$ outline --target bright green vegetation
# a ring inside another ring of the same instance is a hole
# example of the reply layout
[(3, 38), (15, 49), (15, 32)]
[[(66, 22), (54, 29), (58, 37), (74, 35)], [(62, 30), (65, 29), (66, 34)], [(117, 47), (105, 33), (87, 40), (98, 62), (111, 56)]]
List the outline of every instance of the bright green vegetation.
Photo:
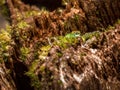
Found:
[(25, 21), (22, 21), (17, 24), (18, 29), (25, 29), (26, 27), (30, 27), (29, 26)]
[(69, 33), (64, 36), (60, 36), (52, 38), (52, 39), (56, 39), (55, 40), (52, 44), (53, 45), (57, 45), (63, 48), (67, 48), (69, 44), (70, 45), (73, 45), (77, 43), (79, 41), (78, 38), (80, 38), (84, 41), (82, 42), (86, 42), (87, 40), (92, 38), (93, 37), (94, 37), (98, 38), (100, 34), (100, 32), (98, 31), (90, 32), (86, 33), (83, 35), (81, 35), (80, 31), (74, 31), (70, 33)]
[[(69, 33), (64, 36), (60, 36), (52, 37), (49, 38), (50, 42), (50, 44), (49, 41), (45, 41), (48, 42), (48, 44), (44, 46), (41, 46), (41, 48), (38, 44), (38, 47), (35, 53), (37, 54), (37, 56), (34, 61), (33, 60), (31, 67), (30, 65), (29, 70), (30, 71), (26, 72), (26, 75), (30, 77), (31, 79), (31, 85), (37, 89), (39, 89), (43, 86), (41, 86), (42, 81), (43, 80), (39, 81), (39, 77), (38, 76), (35, 72), (36, 72), (36, 68), (41, 74), (41, 76), (43, 72), (44, 73), (46, 74), (46, 66), (42, 65), (41, 63), (45, 62), (46, 58), (47, 57), (49, 52), (52, 47), (56, 45), (60, 47), (62, 51), (63, 50), (67, 48), (69, 48), (69, 46), (74, 45), (76, 45), (79, 41), (78, 37), (79, 39), (80, 37), (83, 41), (84, 42), (85, 42), (90, 39), (94, 37), (98, 38), (100, 36), (100, 32), (98, 31), (97, 31), (86, 33), (83, 35), (81, 35), (80, 31), (74, 31), (70, 33)], [(30, 51), (29, 52), (29, 48), (25, 47), (23, 49), (23, 47), (20, 49), (22, 54), (23, 60), (27, 60), (25, 58), (27, 57)], [(27, 24), (23, 23), (25, 25), (20, 25), (19, 28), (23, 29), (23, 28), (28, 26)], [(62, 53), (57, 53), (58, 57), (61, 57), (62, 55)], [(86, 54), (84, 53), (83, 53), (79, 56), (83, 56)], [(44, 76), (41, 77), (44, 79)], [(76, 64), (78, 63), (73, 63)]]
[(4, 30), (4, 29), (0, 31), (0, 61), (7, 61), (7, 60), (10, 55), (9, 50), (12, 44), (14, 44), (13, 40), (11, 38), (11, 27), (7, 26), (6, 30)]
[(81, 34), (80, 31), (74, 31), (65, 35), (65, 38), (70, 38), (68, 39), (73, 38), (80, 37)]
[[(74, 45), (79, 41), (78, 38), (81, 38), (85, 41), (93, 37), (94, 36), (98, 36), (99, 32), (94, 32), (88, 33), (82, 36), (81, 37), (81, 33), (79, 31), (76, 31), (69, 33), (64, 36), (60, 36), (54, 37), (49, 38), (51, 42), (50, 41), (51, 45), (47, 44), (49, 45), (43, 46), (38, 48), (37, 51), (38, 56), (36, 60), (35, 59), (33, 63), (32, 61), (32, 65), (30, 67), (28, 72), (26, 72), (26, 76), (27, 74), (31, 79), (32, 83), (31, 81), (31, 85), (35, 87), (36, 89), (40, 89), (42, 80), (41, 81), (40, 83), (38, 76), (35, 74), (36, 69), (41, 72), (41, 76), (43, 72), (44, 73), (48, 73), (44, 70), (46, 70), (46, 66), (45, 65), (41, 65), (40, 63), (45, 62), (46, 58), (48, 55), (49, 50), (53, 47), (51, 46), (55, 46), (56, 45), (60, 47), (62, 51), (63, 50), (70, 47), (68, 46), (70, 45)], [(57, 52), (58, 57), (61, 57), (62, 55), (63, 54), (59, 52), (58, 54)], [(85, 55), (86, 54), (81, 54), (81, 56)], [(44, 80), (44, 78), (46, 77), (42, 76)], [(53, 41), (52, 43), (52, 39), (54, 39)], [(76, 64), (75, 62), (74, 64)]]
[[(44, 60), (47, 55), (48, 55), (48, 51), (50, 50), (52, 46), (57, 45), (61, 47), (63, 49), (67, 48), (68, 44), (71, 45), (73, 45), (78, 42), (77, 38), (80, 37), (80, 33), (81, 32), (78, 31), (74, 32), (67, 34), (64, 36), (51, 37), (50, 40), (50, 42), (49, 41), (47, 41), (52, 44), (49, 45), (49, 44), (45, 46), (39, 48), (38, 52), (39, 56), (39, 60), (40, 59)], [(51, 39), (55, 39), (53, 40), (55, 41), (51, 42), (52, 41)], [(60, 55), (62, 54), (58, 53), (59, 56), (62, 56)]]
[(44, 60), (47, 55), (48, 55), (48, 51), (50, 50), (51, 46), (49, 44), (48, 46), (44, 46), (39, 49), (38, 52), (39, 56), (38, 57), (39, 59)]
[(21, 55), (20, 53), (20, 58), (23, 62), (24, 61), (26, 60), (28, 55), (29, 55), (30, 51), (30, 49), (26, 47), (21, 47), (20, 49)]
[[(67, 48), (67, 45), (68, 43), (71, 44), (75, 43), (77, 40), (76, 38), (80, 36), (80, 32), (78, 30), (77, 32), (73, 32), (65, 35), (66, 36), (59, 36), (50, 38), (50, 39), (57, 38), (53, 41), (55, 42), (51, 42), (52, 44), (52, 46), (48, 44), (49, 45), (43, 46), (38, 48), (37, 52), (38, 56), (36, 61), (35, 59), (33, 63), (32, 61), (32, 65), (29, 67), (29, 71), (25, 73), (27, 74), (26, 75), (30, 77), (31, 79), (31, 85), (35, 87), (36, 89), (40, 89), (41, 85), (41, 84), (38, 77), (34, 72), (35, 72), (36, 68), (38, 68), (38, 64), (39, 65), (40, 65), (40, 63), (44, 62), (44, 61), (47, 56), (49, 51), (53, 45), (57, 45), (61, 47), (62, 49)], [(26, 56), (22, 56), (24, 57), (27, 56), (28, 52), (29, 54), (29, 49), (25, 48), (21, 48), (22, 54)], [(41, 73), (45, 72), (45, 68), (47, 68), (43, 65), (39, 66), (39, 72), (40, 71)], [(62, 56), (62, 54), (61, 53), (57, 53), (58, 56)]]
[[(93, 32), (87, 33), (81, 36), (81, 35), (80, 31), (74, 31), (70, 33), (69, 33), (64, 36), (60, 36), (54, 37), (49, 38), (48, 45), (44, 46), (43, 46), (39, 48), (37, 54), (38, 52), (38, 58), (42, 60), (44, 60), (46, 56), (47, 56), (49, 51), (51, 48), (51, 47), (56, 45), (60, 47), (61, 49), (65, 49), (72, 45), (74, 45), (79, 42), (78, 38), (82, 38), (82, 39), (84, 42), (87, 41), (87, 40), (92, 38), (93, 37), (97, 37), (95, 38), (99, 37), (100, 33), (100, 32), (97, 31)], [(61, 53), (58, 53), (59, 56), (61, 56)], [(53, 39), (53, 43), (52, 41)]]
[(78, 39), (76, 38), (80, 37), (80, 32), (78, 31), (74, 31), (70, 33), (69, 33), (64, 36), (59, 36), (50, 38), (50, 42), (52, 38), (53, 40), (54, 38), (54, 42), (52, 42), (52, 45), (57, 45), (61, 47), (62, 48), (67, 48), (67, 45), (73, 45), (78, 42)]
[[(13, 31), (11, 28), (12, 27), (7, 27), (7, 29), (5, 30), (1, 30), (0, 35), (0, 62), (7, 61), (10, 56), (10, 49), (14, 43), (14, 42), (11, 35), (13, 35), (14, 32), (15, 38), (16, 40), (17, 38), (19, 42), (20, 40), (20, 46), (18, 45), (20, 53), (19, 59), (23, 62), (25, 62), (25, 60), (29, 59), (28, 57), (30, 54), (32, 50), (31, 50), (30, 46), (26, 44), (29, 41), (33, 41), (29, 38), (32, 37), (31, 32), (33, 35), (34, 30), (28, 30), (29, 27), (32, 27), (32, 25), (30, 25), (26, 22), (23, 20), (32, 16), (35, 16), (45, 14), (47, 15), (49, 13), (45, 8), (41, 8), (41, 11), (26, 11), (22, 13), (25, 15), (23, 15), (17, 11), (17, 19), (18, 23), (15, 26)], [(41, 73), (45, 72), (46, 67), (43, 65), (40, 64), (45, 61), (45, 60), (48, 55), (50, 49), (54, 46), (59, 46), (61, 50), (63, 50), (70, 47), (71, 46), (73, 46), (80, 42), (79, 38), (80, 38), (85, 42), (93, 37), (99, 38), (98, 37), (100, 36), (100, 32), (98, 31), (97, 31), (86, 33), (83, 36), (80, 31), (74, 31), (70, 33), (69, 33), (64, 36), (48, 37), (49, 41), (46, 40), (46, 41), (48, 44), (44, 46), (38, 46), (37, 50), (35, 50), (33, 57), (34, 60), (29, 68), (29, 71), (25, 74), (31, 78), (31, 85), (37, 89), (35, 90), (40, 90), (41, 84), (41, 83), (38, 76), (35, 72), (36, 72), (36, 69), (40, 69), (38, 71), (42, 72)], [(66, 30), (65, 28), (65, 30), (69, 32), (70, 28), (71, 27), (72, 27), (71, 23), (69, 21), (65, 23)], [(79, 20), (79, 15), (76, 15), (75, 13), (73, 20), (75, 22)], [(63, 0), (63, 4), (65, 5), (71, 0)], [(0, 6), (4, 4), (5, 2), (5, 0), (0, 0)], [(63, 53), (59, 52), (57, 53), (58, 57), (61, 57)], [(82, 53), (81, 56), (84, 56), (85, 54), (86, 53)], [(62, 9), (59, 9), (60, 13)], [(115, 29), (112, 27), (108, 27), (113, 29)], [(76, 63), (75, 63), (73, 64), (78, 64)], [(3, 11), (7, 11), (5, 10), (4, 10)], [(7, 12), (3, 12), (5, 13)], [(75, 28), (74, 30), (76, 30)], [(119, 21), (120, 23), (120, 20)]]

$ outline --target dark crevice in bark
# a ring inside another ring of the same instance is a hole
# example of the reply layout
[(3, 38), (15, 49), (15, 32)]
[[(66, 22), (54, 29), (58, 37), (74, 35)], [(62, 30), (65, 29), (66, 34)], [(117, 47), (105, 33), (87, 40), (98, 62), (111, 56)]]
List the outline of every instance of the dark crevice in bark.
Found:
[(44, 7), (45, 8), (48, 10), (52, 11), (58, 8), (59, 7), (65, 7), (63, 6), (62, 5), (62, 0), (22, 0), (24, 3), (32, 5), (35, 5), (40, 8)]
[(16, 76), (15, 82), (16, 84), (17, 90), (35, 90), (31, 87), (30, 82), (30, 78), (29, 77), (25, 75), (25, 72), (29, 71), (28, 70), (26, 66), (27, 65), (25, 65), (21, 62), (18, 62), (14, 63), (14, 69)]

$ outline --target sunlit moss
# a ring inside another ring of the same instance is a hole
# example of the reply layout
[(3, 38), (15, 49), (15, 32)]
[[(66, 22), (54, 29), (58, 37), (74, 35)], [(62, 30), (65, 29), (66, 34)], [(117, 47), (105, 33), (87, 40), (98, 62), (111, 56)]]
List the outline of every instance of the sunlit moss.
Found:
[(59, 41), (59, 43), (56, 43), (60, 46), (67, 47), (68, 43), (69, 44), (73, 45), (78, 42), (78, 37), (80, 37), (80, 32), (79, 31), (75, 31), (70, 33), (69, 33), (64, 36), (57, 37)]
[(21, 60), (24, 61), (26, 60), (28, 55), (29, 55), (30, 51), (30, 49), (26, 47), (21, 47), (20, 50), (21, 54), (20, 55)]
[(104, 30), (106, 31), (110, 30), (114, 30), (116, 28), (114, 26), (110, 25)]
[(18, 23), (17, 26), (19, 29), (26, 29), (24, 28), (29, 27), (29, 23), (28, 25), (25, 21), (22, 21)]
[(39, 62), (41, 61), (39, 60), (34, 60), (29, 68), (29, 71), (26, 73), (33, 73), (37, 67)]
[(80, 31), (74, 31), (65, 35), (65, 38), (73, 38), (80, 37), (81, 34)]
[(58, 8), (56, 11), (57, 14), (61, 14), (63, 11), (63, 9), (62, 8)]
[(16, 14), (17, 18), (16, 17), (17, 21), (21, 21), (23, 19), (23, 15), (17, 11), (16, 10)]
[(51, 47), (52, 46), (49, 45), (41, 47), (38, 51), (39, 57), (39, 59), (46, 59), (44, 58), (48, 55), (48, 51), (49, 51)]
[(4, 61), (7, 61), (8, 57), (10, 56), (9, 49), (10, 48), (13, 43), (14, 45), (14, 42), (11, 38), (11, 28), (9, 27), (7, 27), (6, 30), (2, 29), (0, 33), (0, 59)]
[[(69, 44), (70, 45), (73, 45), (77, 43), (78, 41), (79, 36), (80, 38), (80, 32), (78, 31), (74, 31), (70, 33), (69, 33), (64, 36), (58, 36), (49, 38), (49, 41), (47, 41), (51, 44), (48, 46), (52, 46), (57, 45), (61, 47), (62, 48), (67, 48)], [(53, 43), (52, 41), (53, 39)]]
[(31, 11), (28, 11), (24, 12), (24, 18), (29, 18), (31, 16), (35, 16), (39, 15), (41, 11), (29, 10)]

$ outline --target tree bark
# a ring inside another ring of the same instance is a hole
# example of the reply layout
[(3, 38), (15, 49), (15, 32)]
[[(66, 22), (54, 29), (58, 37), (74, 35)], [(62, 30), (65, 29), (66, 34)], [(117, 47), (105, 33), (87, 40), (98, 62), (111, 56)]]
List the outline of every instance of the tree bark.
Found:
[(17, 90), (16, 87), (16, 86), (13, 79), (10, 75), (10, 72), (6, 67), (4, 63), (0, 63), (0, 90)]

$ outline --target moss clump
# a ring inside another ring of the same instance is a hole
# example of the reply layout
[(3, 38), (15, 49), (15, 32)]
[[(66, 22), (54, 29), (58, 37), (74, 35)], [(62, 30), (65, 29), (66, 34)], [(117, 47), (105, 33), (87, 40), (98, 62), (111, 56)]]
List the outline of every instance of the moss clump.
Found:
[(7, 26), (6, 30), (2, 29), (0, 33), (0, 60), (7, 61), (8, 57), (10, 56), (9, 49), (10, 49), (12, 44), (14, 44), (14, 42), (11, 38), (11, 27)]
[(99, 31), (95, 31), (93, 32), (85, 33), (85, 34), (81, 36), (81, 37), (83, 41), (83, 42), (87, 41), (87, 40), (92, 38), (93, 37), (97, 37), (95, 38), (99, 37), (100, 33)]
[(49, 40), (54, 39), (54, 42), (52, 42), (52, 45), (57, 45), (64, 49), (65, 48), (69, 47), (68, 46), (68, 45), (72, 45), (76, 44), (79, 40), (78, 39), (80, 36), (80, 32), (79, 31), (76, 31), (69, 33), (64, 36), (60, 36), (49, 38), (51, 39)]
[(27, 27), (29, 27), (29, 23), (28, 25), (25, 21), (20, 21), (17, 25), (18, 30), (19, 29), (23, 29)]
[(30, 77), (31, 81), (31, 85), (37, 90), (39, 90), (41, 86), (38, 76), (35, 74), (35, 71), (38, 66), (39, 60), (35, 60), (35, 61), (31, 63), (33, 64), (29, 67), (29, 71), (25, 73), (26, 75)]
[(34, 74), (36, 73), (32, 72), (27, 72), (26, 75), (30, 77), (31, 81), (31, 86), (35, 88), (35, 90), (39, 90), (41, 87), (41, 86), (38, 76)]
[(41, 47), (38, 51), (38, 56), (39, 54), (38, 58), (42, 60), (44, 60), (47, 55), (48, 55), (48, 51), (49, 51), (51, 47), (52, 46), (49, 45)]
[(21, 55), (20, 53), (20, 58), (23, 62), (24, 61), (26, 60), (28, 55), (29, 55), (30, 51), (30, 49), (26, 47), (21, 47), (20, 49)]

